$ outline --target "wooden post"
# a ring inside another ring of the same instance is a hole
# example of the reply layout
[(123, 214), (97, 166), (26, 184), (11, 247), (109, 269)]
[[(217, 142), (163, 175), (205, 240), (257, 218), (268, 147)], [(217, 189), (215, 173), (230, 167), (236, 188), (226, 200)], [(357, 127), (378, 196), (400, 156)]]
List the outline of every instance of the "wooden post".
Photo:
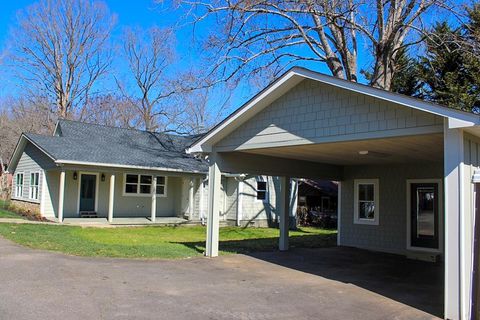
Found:
[(154, 223), (156, 218), (156, 190), (157, 178), (155, 175), (152, 177), (151, 194), (151, 222)]
[(60, 172), (59, 193), (58, 206), (58, 221), (59, 223), (63, 223), (64, 200), (65, 186), (65, 170), (61, 169), (63, 170)]
[(210, 160), (209, 175), (209, 183), (207, 223), (207, 227), (206, 250), (205, 255), (208, 257), (214, 257), (218, 256), (219, 240), (219, 226), (220, 206), (221, 184), (221, 173), (218, 165), (213, 155)]
[(108, 213), (108, 222), (111, 223), (113, 222), (113, 214), (114, 200), (115, 180), (115, 175), (113, 172), (110, 177), (109, 194)]
[(279, 211), (280, 215), (279, 224), (280, 233), (279, 242), (279, 251), (287, 251), (289, 246), (289, 231), (290, 217), (289, 219), (290, 213), (290, 177), (280, 177), (281, 187), (280, 185), (281, 190)]

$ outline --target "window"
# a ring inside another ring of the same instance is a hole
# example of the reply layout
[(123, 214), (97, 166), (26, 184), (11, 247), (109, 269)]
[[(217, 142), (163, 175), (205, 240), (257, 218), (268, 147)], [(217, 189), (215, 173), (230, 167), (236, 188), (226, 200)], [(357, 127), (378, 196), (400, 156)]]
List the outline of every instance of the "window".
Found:
[(364, 224), (379, 225), (379, 194), (378, 179), (368, 179), (366, 180), (355, 180), (354, 187), (355, 196), (354, 209), (354, 223), (360, 224)]
[(16, 181), (15, 196), (18, 197), (22, 197), (23, 195), (23, 189), (24, 177), (23, 173), (17, 173), (16, 177)]
[(39, 198), (39, 173), (37, 172), (32, 172), (30, 175), (30, 180), (29, 195), (30, 199), (34, 200), (38, 200)]
[(158, 195), (166, 196), (166, 177), (162, 176), (157, 176), (156, 193)]
[(266, 181), (257, 181), (257, 200), (267, 201), (267, 185)]
[[(124, 194), (129, 195), (152, 195), (152, 181), (153, 177), (150, 175), (126, 174), (125, 177), (125, 181)], [(162, 196), (166, 195), (166, 177), (162, 176), (157, 176), (156, 191), (157, 196)]]

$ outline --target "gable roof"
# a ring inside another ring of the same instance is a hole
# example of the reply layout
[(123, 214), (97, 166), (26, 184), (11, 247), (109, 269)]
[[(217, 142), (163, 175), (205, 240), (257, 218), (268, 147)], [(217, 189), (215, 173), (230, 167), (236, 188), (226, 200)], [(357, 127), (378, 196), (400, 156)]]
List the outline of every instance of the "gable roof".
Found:
[(299, 67), (293, 67), (227, 117), (227, 118), (218, 124), (203, 136), (196, 141), (187, 149), (187, 153), (194, 153), (211, 152), (214, 145), (243, 124), (302, 81), (308, 79), (343, 89), (373, 97), (400, 105), (444, 117), (448, 119), (449, 128), (468, 127), (480, 125), (480, 116), (475, 114), (462, 111), (443, 106), (415, 98), (362, 84), (341, 79)]
[(66, 164), (93, 165), (111, 167), (134, 168), (154, 170), (189, 172), (195, 173), (199, 172), (203, 173), (208, 171), (205, 162), (185, 153), (185, 148), (191, 144), (199, 136), (182, 136), (106, 126), (66, 120), (59, 120), (53, 136), (49, 136), (27, 133), (23, 133), (12, 158), (11, 164), (15, 167), (24, 149), (20, 146), (25, 144), (22, 139), (33, 144), (53, 160), (57, 165)]

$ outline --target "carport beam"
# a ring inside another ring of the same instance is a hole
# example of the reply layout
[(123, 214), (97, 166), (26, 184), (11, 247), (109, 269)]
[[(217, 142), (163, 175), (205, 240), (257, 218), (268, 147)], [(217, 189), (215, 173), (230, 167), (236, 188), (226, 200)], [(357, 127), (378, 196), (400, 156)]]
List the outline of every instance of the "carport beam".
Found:
[(290, 177), (283, 176), (285, 177), (280, 177), (281, 188), (280, 207), (280, 212), (279, 227), (280, 231), (279, 246), (279, 251), (287, 251), (289, 246), (289, 235), (290, 197)]

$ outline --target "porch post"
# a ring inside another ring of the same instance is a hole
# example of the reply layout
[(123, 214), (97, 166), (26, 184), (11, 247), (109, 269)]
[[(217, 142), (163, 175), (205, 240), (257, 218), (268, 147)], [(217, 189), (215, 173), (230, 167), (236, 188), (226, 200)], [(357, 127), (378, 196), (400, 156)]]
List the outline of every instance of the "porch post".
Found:
[(192, 177), (189, 182), (189, 198), (188, 196), (189, 203), (188, 207), (189, 219), (192, 219), (194, 212), (194, 178)]
[(60, 173), (59, 193), (58, 206), (58, 221), (59, 223), (63, 223), (63, 219), (64, 201), (65, 181), (65, 171), (63, 168)]
[(465, 310), (462, 310), (462, 300), (470, 298), (467, 296), (463, 296), (462, 292), (461, 249), (462, 243), (461, 239), (462, 235), (461, 230), (462, 226), (463, 204), (463, 159), (464, 155), (463, 144), (463, 132), (459, 129), (449, 129), (446, 121), (444, 131), (444, 164), (445, 208), (445, 291), (445, 310), (444, 315), (445, 319), (450, 319), (454, 320), (465, 319)]
[(111, 223), (113, 222), (113, 215), (114, 199), (115, 179), (115, 175), (113, 172), (110, 177), (109, 190), (109, 194), (108, 213), (108, 222)]
[(152, 179), (151, 192), (151, 221), (152, 223), (155, 222), (156, 216), (156, 192), (157, 178), (155, 174)]
[(205, 255), (208, 257), (214, 257), (218, 256), (219, 238), (219, 219), (220, 207), (221, 185), (221, 173), (215, 155), (212, 154), (209, 160), (209, 181), (208, 202), (207, 225), (207, 229), (206, 250)]
[(280, 232), (279, 243), (279, 251), (287, 251), (289, 244), (289, 230), (290, 196), (290, 177), (286, 176), (282, 176), (280, 179), (280, 190), (281, 188), (279, 212), (280, 213), (279, 226)]

